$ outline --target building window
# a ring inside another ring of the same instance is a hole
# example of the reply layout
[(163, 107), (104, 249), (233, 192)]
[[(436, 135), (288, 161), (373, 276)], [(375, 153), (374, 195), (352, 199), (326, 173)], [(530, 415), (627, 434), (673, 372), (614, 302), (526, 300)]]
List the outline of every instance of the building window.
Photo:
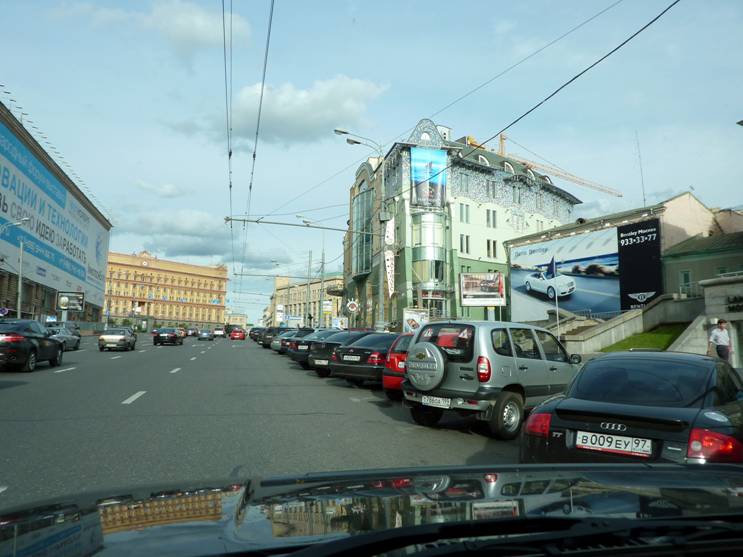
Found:
[(528, 168), (526, 173), (528, 177), (532, 180), (536, 181), (536, 178), (532, 170)]
[(469, 193), (469, 188), (470, 176), (468, 173), (464, 172), (462, 174), (462, 192), (465, 193)]
[(497, 184), (495, 180), (488, 180), (487, 185), (487, 195), (491, 198), (495, 199), (496, 197), (496, 192)]
[(497, 221), (496, 210), (486, 209), (486, 226), (489, 228), (497, 228)]
[(470, 206), (467, 204), (459, 203), (459, 209), (460, 217), (459, 219), (461, 223), (470, 224)]
[(488, 166), (490, 166), (489, 162), (486, 157), (485, 157), (482, 155), (478, 155), (478, 162), (483, 165)]
[(497, 258), (497, 244), (496, 240), (492, 240), (488, 239), (487, 242), (487, 257), (490, 258)]
[(514, 204), (520, 204), (522, 199), (521, 194), (521, 188), (515, 185), (513, 186), (512, 187), (512, 200)]
[(515, 172), (514, 168), (509, 162), (505, 161), (504, 160), (503, 167), (505, 171), (510, 173), (511, 174), (515, 174)]
[(468, 235), (460, 234), (460, 252), (462, 253), (469, 254), (470, 252), (470, 236)]
[(537, 193), (536, 198), (536, 206), (538, 210), (542, 210), (543, 209), (544, 201), (544, 194), (540, 192), (541, 193)]

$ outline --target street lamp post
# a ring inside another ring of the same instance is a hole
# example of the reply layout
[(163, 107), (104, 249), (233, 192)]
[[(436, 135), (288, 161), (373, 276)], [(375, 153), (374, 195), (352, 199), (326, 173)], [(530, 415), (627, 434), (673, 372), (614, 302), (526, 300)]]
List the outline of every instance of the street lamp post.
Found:
[[(345, 130), (336, 128), (333, 132), (338, 135), (347, 135), (346, 142), (350, 145), (364, 145), (376, 151), (380, 160), (375, 171), (381, 171), (381, 193), (379, 202), (379, 217), (380, 227), (387, 220), (384, 219), (385, 181), (385, 155), (383, 145), (369, 138), (351, 133)], [(384, 301), (384, 269), (385, 265), (384, 248), (384, 239), (383, 234), (379, 234), (379, 242), (378, 301), (377, 321), (375, 328), (380, 331), (384, 329), (385, 322)]]
[[(323, 305), (324, 301), (324, 285), (325, 263), (324, 238), (325, 232), (323, 229), (322, 234), (322, 243), (320, 275), (321, 279), (319, 303), (319, 314), (318, 321), (324, 327), (326, 323)], [(310, 226), (316, 224), (299, 213), (296, 217), (303, 220), (302, 221), (306, 226)]]
[[(22, 288), (23, 253), (24, 249), (24, 243), (22, 237), (19, 242), (19, 260), (18, 277), (17, 300), (17, 318), (21, 318)], [(0, 238), (8, 228), (16, 226), (21, 226), (30, 220), (30, 217), (24, 217), (18, 221), (5, 223), (0, 228)]]

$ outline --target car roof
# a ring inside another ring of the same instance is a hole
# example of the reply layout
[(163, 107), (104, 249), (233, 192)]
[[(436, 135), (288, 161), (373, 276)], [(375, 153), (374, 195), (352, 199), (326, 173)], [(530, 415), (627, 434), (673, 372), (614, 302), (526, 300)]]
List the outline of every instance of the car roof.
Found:
[(526, 323), (502, 321), (476, 320), (472, 320), (468, 319), (464, 320), (440, 320), (430, 321), (422, 326), (446, 324), (457, 325), (489, 326), (496, 327), (509, 327), (528, 328), (538, 330), (547, 330), (542, 327), (537, 326)]

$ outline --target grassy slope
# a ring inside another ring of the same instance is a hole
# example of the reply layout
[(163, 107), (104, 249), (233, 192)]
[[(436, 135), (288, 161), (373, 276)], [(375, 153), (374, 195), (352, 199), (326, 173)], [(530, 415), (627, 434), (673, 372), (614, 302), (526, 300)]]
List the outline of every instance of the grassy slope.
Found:
[(663, 350), (667, 349), (684, 330), (688, 327), (688, 323), (674, 323), (661, 325), (650, 331), (633, 335), (624, 339), (621, 341), (610, 346), (603, 348), (601, 352), (611, 352), (625, 350), (632, 348), (652, 349)]

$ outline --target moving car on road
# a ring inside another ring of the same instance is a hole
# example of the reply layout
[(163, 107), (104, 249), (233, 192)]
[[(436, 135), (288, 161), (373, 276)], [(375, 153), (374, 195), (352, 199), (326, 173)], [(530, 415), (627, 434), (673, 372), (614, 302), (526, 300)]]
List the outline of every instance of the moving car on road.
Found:
[(230, 333), (230, 337), (229, 335), (230, 340), (246, 340), (246, 334), (244, 330), (238, 328), (234, 328)]
[(175, 345), (183, 345), (183, 337), (180, 336), (176, 328), (160, 328), (157, 335), (153, 339), (153, 344), (156, 345), (172, 344)]
[(320, 329), (300, 339), (292, 339), (287, 350), (287, 353), (291, 359), (299, 364), (303, 369), (309, 369), (308, 359), (312, 345), (316, 342), (321, 341), (341, 331), (337, 329)]
[(403, 397), (402, 386), (402, 382), (404, 378), (406, 366), (407, 351), (413, 336), (412, 332), (400, 335), (390, 348), (386, 361), (382, 381), (385, 394), (390, 400), (401, 400)]
[(526, 423), (521, 447), (521, 460), (527, 462), (665, 462), (691, 464), (728, 463), (743, 463), (743, 384), (735, 370), (723, 360), (694, 354), (643, 351), (610, 353), (589, 361), (577, 375), (567, 391), (535, 408)]
[(331, 355), (329, 365), (332, 376), (345, 378), (349, 383), (360, 386), (366, 381), (381, 382), (389, 349), (399, 336), (397, 333), (371, 333), (351, 343), (336, 349)]
[(315, 370), (318, 376), (323, 377), (328, 377), (331, 373), (329, 365), (331, 356), (334, 350), (340, 346), (349, 344), (373, 332), (374, 331), (341, 331), (320, 341), (313, 342), (308, 359), (309, 366)]
[(558, 274), (550, 278), (545, 272), (538, 271), (528, 275), (524, 282), (524, 286), (527, 293), (538, 293), (546, 295), (549, 299), (553, 300), (556, 294), (560, 297), (565, 297), (570, 295), (574, 292), (576, 288), (574, 279), (565, 275)]
[(27, 372), (35, 371), (38, 361), (49, 361), (50, 366), (59, 366), (62, 362), (64, 348), (61, 341), (53, 337), (45, 327), (36, 321), (30, 320), (9, 319), (0, 321), (0, 366), (11, 366)]
[(78, 350), (80, 347), (81, 338), (77, 335), (73, 334), (70, 330), (63, 326), (54, 325), (46, 328), (51, 333), (52, 337), (61, 341), (65, 351), (74, 350)]
[(227, 336), (223, 327), (216, 327), (213, 332), (215, 337), (225, 338)]
[(484, 321), (431, 322), (420, 329), (408, 349), (406, 378), (403, 383), (403, 392), (413, 420), (420, 425), (433, 426), (441, 419), (445, 410), (473, 416), (487, 423), (492, 435), (501, 439), (513, 439), (518, 435), (525, 409), (535, 407), (549, 396), (561, 393), (574, 376), (581, 359), (578, 355), (569, 356), (557, 339), (547, 330), (520, 323)]
[(198, 339), (199, 341), (206, 340), (210, 341), (214, 341), (214, 335), (212, 331), (208, 329), (204, 329), (199, 332)]
[(130, 331), (130, 329), (124, 328), (112, 328), (105, 331), (99, 336), (98, 343), (99, 351), (110, 350), (114, 349), (127, 351), (135, 349), (136, 344), (136, 340)]

